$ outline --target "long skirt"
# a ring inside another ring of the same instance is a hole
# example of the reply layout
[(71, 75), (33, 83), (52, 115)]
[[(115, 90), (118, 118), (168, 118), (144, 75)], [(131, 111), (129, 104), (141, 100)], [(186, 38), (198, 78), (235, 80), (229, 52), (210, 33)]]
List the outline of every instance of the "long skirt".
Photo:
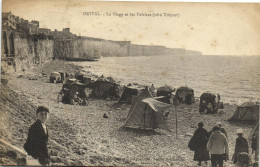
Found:
[(194, 157), (194, 161), (206, 161), (210, 160), (209, 155), (209, 153), (206, 148), (202, 147), (197, 148), (195, 150)]

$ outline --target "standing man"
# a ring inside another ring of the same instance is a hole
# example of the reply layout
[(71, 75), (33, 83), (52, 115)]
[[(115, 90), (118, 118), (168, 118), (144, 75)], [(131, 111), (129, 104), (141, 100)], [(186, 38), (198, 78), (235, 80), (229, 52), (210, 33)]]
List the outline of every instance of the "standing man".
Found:
[(49, 109), (43, 106), (39, 106), (36, 111), (37, 118), (36, 122), (33, 123), (29, 129), (28, 136), (26, 143), (24, 144), (24, 148), (27, 153), (35, 159), (39, 160), (38, 161), (41, 165), (45, 166), (49, 165), (50, 161), (50, 158), (47, 146), (48, 140), (48, 132), (45, 122), (46, 124), (47, 118), (48, 120)]
[(210, 137), (207, 146), (207, 148), (211, 155), (211, 163), (212, 167), (216, 167), (218, 163), (219, 165), (219, 167), (223, 167), (223, 160), (228, 160), (228, 156), (229, 152), (228, 144), (226, 136), (220, 131), (220, 127), (219, 126), (215, 126), (213, 129), (213, 132)]
[(210, 132), (209, 133), (210, 136), (214, 131), (215, 126), (219, 126), (220, 127), (220, 131), (224, 134), (227, 139), (228, 139), (227, 133), (226, 132), (224, 128), (223, 127), (221, 122), (217, 122)]
[(217, 122), (216, 125), (220, 127), (220, 131), (224, 134), (226, 138), (228, 138), (227, 134), (224, 128), (223, 127), (221, 122)]
[(236, 140), (235, 151), (232, 158), (234, 164), (236, 164), (236, 163), (238, 159), (238, 154), (242, 152), (249, 153), (249, 148), (248, 143), (246, 139), (246, 138), (243, 137), (243, 129), (238, 129), (237, 132), (238, 138)]

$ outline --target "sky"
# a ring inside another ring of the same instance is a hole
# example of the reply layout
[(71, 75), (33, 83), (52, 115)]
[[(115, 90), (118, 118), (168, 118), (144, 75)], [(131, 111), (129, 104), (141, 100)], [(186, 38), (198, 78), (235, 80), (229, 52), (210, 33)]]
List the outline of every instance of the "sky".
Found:
[[(61, 30), (64, 28), (70, 28), (72, 33), (79, 35), (118, 41), (130, 41), (135, 44), (148, 45), (162, 45), (171, 48), (182, 48), (199, 51), (206, 55), (240, 55), (245, 56), (260, 55), (260, 3), (187, 3), (165, 2), (98, 2), (78, 0), (3, 0), (2, 11), (7, 12), (11, 11), (15, 15), (28, 20), (38, 20), (40, 23), (40, 27)], [(99, 16), (93, 15), (86, 15), (86, 12), (99, 12)], [(164, 13), (172, 14), (175, 17), (164, 16)], [(113, 15), (114, 12), (124, 15), (121, 17), (118, 15)], [(150, 16), (141, 16), (141, 14), (152, 15)], [(135, 16), (130, 16), (130, 13), (135, 14)], [(108, 12), (112, 16), (107, 16)]]

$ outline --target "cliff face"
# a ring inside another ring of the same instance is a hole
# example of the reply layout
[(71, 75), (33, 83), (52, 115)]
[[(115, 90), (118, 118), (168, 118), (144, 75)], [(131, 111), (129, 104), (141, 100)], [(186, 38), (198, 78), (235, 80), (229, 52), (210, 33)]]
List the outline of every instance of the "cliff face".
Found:
[(102, 55), (103, 57), (108, 56), (127, 56), (129, 55), (128, 46), (127, 44), (122, 44), (106, 40), (102, 40), (82, 39), (77, 39), (75, 40), (65, 40), (61, 41), (59, 40), (55, 40), (54, 52), (54, 56), (56, 59), (75, 58), (85, 58), (87, 59), (100, 58)]
[(34, 35), (26, 35), (25, 33), (5, 31), (2, 40), (2, 57), (7, 61), (2, 61), (2, 67), (3, 71), (13, 72), (18, 71), (23, 71), (31, 68), (37, 66), (41, 65), (54, 59), (61, 59), (61, 60), (74, 58), (87, 59), (96, 59), (101, 57), (116, 56), (120, 57), (125, 56), (150, 56), (173, 55), (187, 55), (200, 54), (202, 53), (189, 50), (181, 49), (173, 49), (167, 48), (163, 46), (157, 46), (139, 45), (133, 44), (129, 41), (113, 41), (101, 39), (87, 37), (83, 37), (76, 39), (62, 39), (62, 40), (50, 38), (48, 36)]
[(133, 56), (157, 56), (170, 54), (167, 52), (167, 48), (163, 46), (155, 46), (141, 45), (131, 44), (130, 49), (130, 55)]
[(33, 67), (34, 66), (38, 66), (50, 61), (53, 59), (53, 48), (54, 44), (53, 40), (43, 39), (28, 37), (23, 36), (23, 34), (18, 34), (18, 33), (14, 35), (14, 50), (15, 56), (14, 56), (16, 71), (20, 71), (29, 69)]

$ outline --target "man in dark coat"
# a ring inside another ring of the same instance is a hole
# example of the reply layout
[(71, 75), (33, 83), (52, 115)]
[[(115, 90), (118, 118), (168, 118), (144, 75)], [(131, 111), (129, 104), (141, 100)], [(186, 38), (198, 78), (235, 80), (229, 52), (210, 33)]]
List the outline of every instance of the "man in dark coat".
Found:
[(201, 162), (204, 161), (207, 166), (207, 162), (209, 159), (209, 152), (207, 150), (207, 144), (209, 137), (209, 135), (206, 129), (203, 128), (204, 125), (203, 122), (199, 122), (201, 123), (198, 123), (198, 128), (194, 133), (193, 137), (194, 137), (195, 148), (194, 157), (194, 161), (198, 161), (200, 163), (197, 165), (201, 166)]
[(37, 116), (37, 118), (36, 122), (33, 123), (29, 129), (28, 136), (26, 143), (24, 144), (24, 148), (27, 153), (35, 159), (38, 159), (39, 163), (44, 166), (48, 165), (50, 159), (48, 150), (47, 146), (48, 142), (48, 131), (46, 126), (45, 123), (47, 121), (49, 112), (49, 109), (45, 107), (41, 106), (39, 106), (36, 112)]
[(242, 152), (249, 153), (249, 148), (247, 140), (243, 137), (243, 131), (242, 129), (238, 129), (237, 132), (238, 138), (236, 140), (235, 151), (232, 158), (233, 160), (234, 165), (237, 162), (238, 154)]

